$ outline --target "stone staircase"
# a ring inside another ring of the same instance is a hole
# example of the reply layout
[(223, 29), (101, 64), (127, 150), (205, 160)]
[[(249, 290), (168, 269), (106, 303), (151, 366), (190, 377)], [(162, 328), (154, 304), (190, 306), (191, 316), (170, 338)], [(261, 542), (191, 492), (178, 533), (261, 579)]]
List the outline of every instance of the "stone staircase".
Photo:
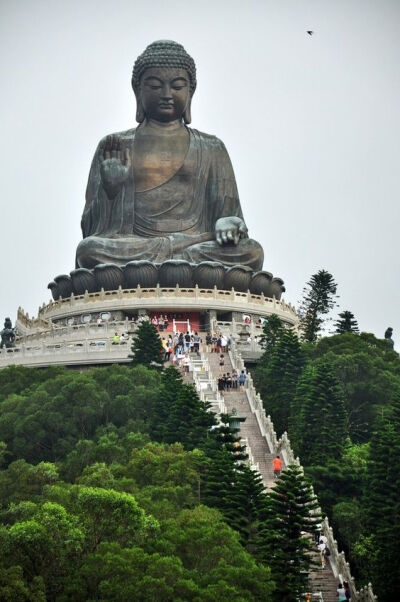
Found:
[[(314, 567), (310, 574), (310, 579), (309, 584), (311, 593), (320, 593), (322, 597), (319, 598), (325, 602), (338, 602), (337, 593), (338, 581), (335, 577), (328, 561), (328, 565), (324, 568)], [(314, 599), (317, 599), (314, 595)]]
[[(223, 399), (224, 412), (231, 413), (235, 409), (239, 417), (246, 417), (245, 421), (240, 423), (240, 433), (242, 440), (246, 441), (250, 464), (261, 474), (265, 487), (269, 489), (274, 486), (273, 463), (274, 453), (267, 441), (267, 437), (262, 433), (259, 422), (250, 404), (246, 390), (230, 389), (226, 391), (214, 392)], [(311, 571), (309, 585), (312, 600), (318, 600), (324, 602), (336, 602), (338, 580), (334, 575), (329, 559), (326, 568), (320, 567), (320, 555), (316, 548), (313, 554), (316, 564)], [(218, 377), (220, 373), (219, 366), (219, 354), (212, 352), (201, 352), (201, 360), (204, 364), (203, 377), (210, 379), (211, 388), (215, 390)], [(224, 353), (224, 373), (232, 373), (235, 367), (229, 354)], [(194, 371), (187, 378), (192, 377), (198, 389), (199, 382)], [(197, 358), (192, 360), (192, 368), (200, 360)], [(285, 466), (285, 458), (281, 456)]]
[(329, 557), (326, 566), (322, 568), (320, 553), (317, 549), (314, 549), (312, 553), (312, 559), (315, 563), (309, 575), (309, 584), (310, 592), (312, 595), (312, 600), (321, 600), (324, 602), (337, 602), (337, 590), (339, 579), (334, 574)]
[[(274, 478), (272, 461), (274, 457), (269, 448), (266, 440), (262, 435), (256, 417), (252, 411), (245, 392), (238, 389), (229, 389), (231, 390), (221, 392), (226, 408), (227, 413), (232, 413), (232, 409), (236, 409), (239, 417), (245, 417), (246, 419), (240, 426), (240, 434), (242, 438), (247, 440), (249, 449), (251, 450), (252, 459), (263, 479), (264, 485), (268, 488), (273, 487)], [(219, 374), (219, 354), (215, 353), (207, 353), (203, 355), (207, 358), (211, 373), (214, 378), (218, 378)], [(232, 373), (234, 369), (228, 354), (225, 354), (225, 358), (224, 373), (228, 372)]]

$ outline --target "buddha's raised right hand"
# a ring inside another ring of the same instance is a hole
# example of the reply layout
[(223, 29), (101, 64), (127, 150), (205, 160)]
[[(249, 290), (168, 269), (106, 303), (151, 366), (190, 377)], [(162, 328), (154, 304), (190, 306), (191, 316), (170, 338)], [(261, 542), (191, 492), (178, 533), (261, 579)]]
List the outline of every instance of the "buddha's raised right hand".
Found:
[(118, 193), (124, 183), (128, 178), (131, 165), (131, 161), (129, 149), (121, 150), (121, 141), (118, 136), (112, 135), (106, 138), (103, 150), (103, 160), (100, 167), (100, 173), (102, 182), (109, 199), (113, 199)]

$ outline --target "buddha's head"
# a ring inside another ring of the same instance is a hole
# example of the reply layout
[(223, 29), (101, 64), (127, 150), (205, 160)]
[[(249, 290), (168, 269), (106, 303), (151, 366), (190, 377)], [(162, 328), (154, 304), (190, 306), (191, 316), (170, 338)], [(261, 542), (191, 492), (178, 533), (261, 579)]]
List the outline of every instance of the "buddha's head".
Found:
[(191, 123), (191, 100), (196, 88), (196, 69), (194, 61), (182, 46), (174, 41), (162, 40), (151, 43), (137, 59), (133, 68), (132, 85), (137, 101), (136, 119), (140, 124), (147, 117), (163, 122), (169, 122), (182, 118), (186, 124)]

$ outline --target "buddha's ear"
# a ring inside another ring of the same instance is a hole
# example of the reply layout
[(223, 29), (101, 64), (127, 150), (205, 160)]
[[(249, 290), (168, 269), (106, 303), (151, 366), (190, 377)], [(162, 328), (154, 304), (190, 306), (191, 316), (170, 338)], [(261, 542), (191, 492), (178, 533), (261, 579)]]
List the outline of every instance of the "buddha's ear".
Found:
[(191, 104), (192, 96), (190, 96), (186, 107), (183, 114), (184, 123), (186, 124), (190, 124), (191, 122)]
[(136, 120), (138, 123), (142, 123), (144, 121), (145, 117), (145, 113), (143, 105), (141, 99), (140, 91), (136, 92), (135, 90), (135, 95), (137, 104), (136, 113)]

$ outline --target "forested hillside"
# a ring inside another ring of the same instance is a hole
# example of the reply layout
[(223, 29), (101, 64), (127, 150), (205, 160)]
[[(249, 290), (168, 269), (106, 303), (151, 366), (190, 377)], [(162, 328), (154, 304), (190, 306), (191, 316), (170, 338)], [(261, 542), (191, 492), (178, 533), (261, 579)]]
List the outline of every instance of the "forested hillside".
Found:
[[(304, 532), (314, 533), (320, 517), (309, 518), (315, 503), (309, 485), (298, 468), (290, 467), (280, 477), (274, 492), (266, 495), (259, 475), (246, 467), (246, 454), (227, 415), (218, 423), (191, 385), (184, 384), (176, 368), (154, 369), (133, 362), (131, 366), (112, 366), (79, 372), (62, 368), (34, 369), (11, 367), (0, 372), (0, 600), (13, 601), (119, 600), (166, 601), (294, 601), (307, 590), (308, 552), (313, 538), (304, 537)], [(305, 344), (272, 317), (266, 326), (264, 336), (265, 352), (256, 370), (257, 385), (279, 435), (288, 430), (291, 441), (350, 561), (359, 586), (371, 579), (381, 601), (391, 601), (400, 591), (395, 552), (400, 526), (400, 359), (387, 343), (367, 334), (344, 333)]]
[[(259, 475), (247, 468), (245, 451), (239, 444), (236, 430), (230, 427), (228, 416), (218, 425), (191, 385), (185, 385), (174, 367), (161, 371), (143, 366), (113, 366), (80, 372), (60, 368), (39, 370), (12, 367), (0, 372), (0, 432), (2, 468), (0, 472), (0, 599), (10, 601), (112, 600), (117, 601), (212, 601), (293, 600), (307, 587), (308, 541), (301, 531), (315, 532), (316, 519), (310, 519), (310, 511), (315, 502), (301, 472), (295, 466), (281, 479), (280, 494), (274, 497), (265, 495)], [(293, 509), (297, 512), (294, 529), (284, 516)], [(299, 499), (302, 511), (295, 510)]]
[(255, 372), (256, 385), (263, 399), (266, 412), (271, 415), (278, 435), (287, 430), (293, 447), (314, 487), (323, 510), (328, 516), (341, 546), (345, 550), (358, 586), (371, 580), (380, 600), (388, 602), (400, 598), (400, 576), (396, 558), (400, 529), (400, 362), (398, 355), (385, 340), (376, 339), (372, 334), (349, 332), (323, 338), (314, 343), (301, 343), (295, 334), (280, 327), (278, 319), (273, 318), (265, 328), (264, 341), (265, 352)]

